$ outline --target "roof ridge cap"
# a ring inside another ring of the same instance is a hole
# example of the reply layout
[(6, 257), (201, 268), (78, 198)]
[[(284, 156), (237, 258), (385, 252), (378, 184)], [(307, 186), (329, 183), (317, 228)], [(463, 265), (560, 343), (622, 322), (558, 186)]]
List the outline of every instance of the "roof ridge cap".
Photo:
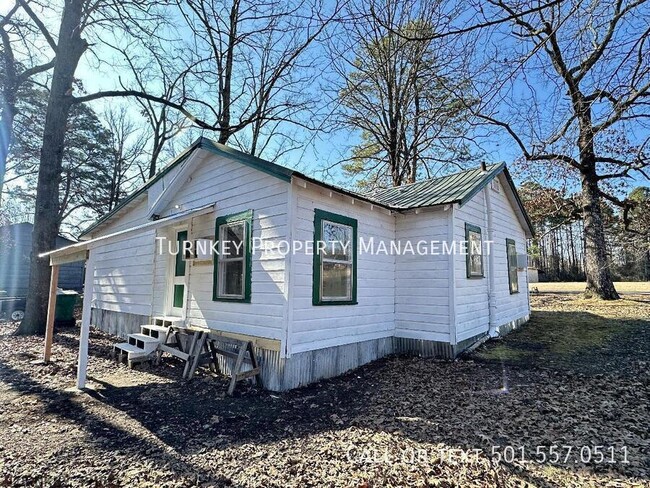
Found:
[[(420, 184), (465, 173), (472, 171), (482, 171), (480, 167), (475, 167), (467, 169), (458, 171), (445, 175), (437, 176), (413, 182), (381, 189), (376, 189), (364, 194), (369, 195), (374, 194), (380, 192), (392, 190), (396, 190), (418, 184)], [(502, 166), (506, 166), (504, 161), (497, 163), (492, 163), (487, 165), (489, 172), (497, 167)]]

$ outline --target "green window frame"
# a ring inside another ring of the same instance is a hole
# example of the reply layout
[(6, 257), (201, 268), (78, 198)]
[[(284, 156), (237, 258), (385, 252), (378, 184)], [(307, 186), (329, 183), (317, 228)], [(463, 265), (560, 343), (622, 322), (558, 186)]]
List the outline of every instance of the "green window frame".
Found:
[(175, 257), (175, 277), (185, 276), (186, 268), (186, 258), (184, 250), (184, 242), (186, 242), (188, 237), (188, 231), (182, 231), (177, 233), (177, 239), (178, 251)]
[[(484, 267), (482, 247), (482, 235), (481, 228), (473, 224), (465, 223), (465, 240), (467, 245), (466, 254), (466, 274), (468, 279), (476, 279), (484, 277)], [(472, 244), (478, 234), (478, 246)]]
[(509, 286), (510, 294), (514, 294), (519, 293), (518, 273), (517, 264), (517, 259), (516, 244), (513, 239), (506, 239), (506, 248), (507, 260), (508, 272)]
[[(356, 219), (318, 209), (314, 210), (314, 234), (312, 303), (316, 306), (329, 305), (357, 305), (357, 257), (358, 223)], [(346, 291), (345, 295), (330, 296), (324, 295), (324, 291), (333, 289), (333, 286), (324, 283), (328, 273), (324, 267), (329, 267), (330, 272), (349, 269), (349, 285), (345, 286)], [(319, 244), (323, 239), (325, 233), (337, 230), (344, 233), (348, 230), (351, 237), (351, 246), (341, 247), (336, 250), (331, 246), (326, 246), (325, 253)]]
[[(253, 210), (217, 217), (215, 224), (215, 241), (218, 241), (218, 252), (213, 261), (213, 301), (221, 301), (251, 303), (252, 265), (252, 228)], [(236, 265), (241, 262), (241, 274), (239, 281), (242, 291), (238, 293), (229, 293), (226, 287), (230, 284), (227, 280), (227, 267)], [(239, 255), (236, 248), (231, 249), (236, 254), (232, 255), (230, 247), (222, 238), (229, 229), (233, 230), (239, 226), (242, 230), (241, 242), (244, 248)]]
[[(187, 256), (184, 250), (185, 246), (184, 245), (188, 238), (188, 230), (184, 230), (177, 232), (177, 241), (178, 251), (175, 256), (174, 261), (174, 279), (182, 277), (184, 278), (186, 274), (187, 264), (186, 260)], [(181, 309), (184, 307), (185, 289), (185, 283), (174, 283), (172, 286), (172, 307)]]
[(185, 288), (183, 284), (177, 284), (173, 286), (173, 301), (172, 306), (175, 308), (182, 308), (184, 303), (184, 288)]

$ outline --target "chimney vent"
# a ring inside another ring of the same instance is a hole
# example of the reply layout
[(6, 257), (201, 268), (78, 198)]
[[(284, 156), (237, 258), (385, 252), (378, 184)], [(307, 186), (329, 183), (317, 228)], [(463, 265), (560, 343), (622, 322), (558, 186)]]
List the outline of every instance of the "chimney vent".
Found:
[(487, 169), (485, 161), (481, 161), (480, 166), (481, 170), (483, 173), (487, 172)]

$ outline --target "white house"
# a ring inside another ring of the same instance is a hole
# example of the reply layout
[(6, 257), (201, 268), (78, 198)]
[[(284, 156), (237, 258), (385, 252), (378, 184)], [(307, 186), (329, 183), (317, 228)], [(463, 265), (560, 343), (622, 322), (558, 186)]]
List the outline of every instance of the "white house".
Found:
[[(255, 339), (265, 388), (285, 390), (330, 377), (394, 352), (452, 358), (486, 336), (500, 334), (528, 320), (530, 312), (525, 259), (526, 238), (532, 236), (532, 228), (505, 165), (493, 165), (369, 194), (359, 194), (321, 182), (303, 174), (201, 138), (113, 211), (84, 232), (82, 243), (49, 253), (53, 264), (87, 257), (86, 286), (80, 360), (80, 386), (85, 378), (85, 342), (89, 324), (123, 336), (158, 316), (174, 316), (188, 324)], [(232, 241), (242, 245), (236, 251), (208, 253), (193, 259), (190, 253), (169, 254), (166, 243)], [(343, 243), (314, 253), (321, 241)], [(462, 251), (469, 240), (469, 252)]]

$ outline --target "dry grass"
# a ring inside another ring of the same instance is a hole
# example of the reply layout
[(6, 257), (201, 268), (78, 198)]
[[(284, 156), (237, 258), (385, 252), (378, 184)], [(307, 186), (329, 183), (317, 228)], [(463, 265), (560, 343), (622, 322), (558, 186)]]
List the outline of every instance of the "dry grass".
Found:
[[(535, 289), (541, 293), (582, 293), (585, 289), (585, 283), (581, 282), (542, 282), (538, 283), (530, 283), (529, 288), (531, 291)], [(650, 282), (615, 282), (615, 286), (618, 292), (626, 294), (643, 293), (650, 293)]]

